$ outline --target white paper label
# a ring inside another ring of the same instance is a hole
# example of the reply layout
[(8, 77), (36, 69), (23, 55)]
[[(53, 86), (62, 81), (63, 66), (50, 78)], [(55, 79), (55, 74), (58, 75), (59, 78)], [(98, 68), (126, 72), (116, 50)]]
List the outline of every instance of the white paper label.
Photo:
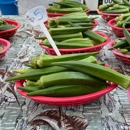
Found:
[(48, 18), (45, 7), (43, 6), (38, 6), (28, 11), (25, 15), (25, 16), (28, 21), (29, 23), (30, 21), (30, 24), (34, 25), (32, 26), (37, 26), (39, 23), (47, 21)]

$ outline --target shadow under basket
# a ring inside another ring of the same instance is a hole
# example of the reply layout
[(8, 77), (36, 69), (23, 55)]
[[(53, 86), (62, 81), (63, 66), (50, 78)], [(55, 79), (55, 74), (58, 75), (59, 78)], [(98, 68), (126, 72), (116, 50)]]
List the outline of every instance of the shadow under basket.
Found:
[[(121, 53), (116, 50), (118, 49), (113, 49), (115, 50), (111, 50), (117, 59), (123, 63), (127, 65), (130, 65), (130, 55)], [(115, 40), (111, 41), (109, 44), (109, 48), (113, 46), (115, 41)]]
[(0, 38), (0, 47), (4, 48), (1, 50), (0, 51), (0, 59), (2, 59), (5, 55), (7, 51), (10, 47), (10, 42), (4, 39)]

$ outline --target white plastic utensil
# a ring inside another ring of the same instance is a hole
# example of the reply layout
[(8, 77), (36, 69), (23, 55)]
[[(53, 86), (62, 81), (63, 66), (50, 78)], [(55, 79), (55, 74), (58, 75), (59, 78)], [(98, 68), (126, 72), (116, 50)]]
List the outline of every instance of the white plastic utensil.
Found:
[(49, 33), (45, 25), (44, 26), (44, 22), (48, 20), (48, 18), (46, 10), (44, 6), (38, 6), (34, 8), (33, 8), (26, 13), (25, 16), (29, 23), (33, 25), (34, 26), (38, 26), (39, 25), (47, 38), (53, 48), (55, 52), (58, 56), (61, 55), (58, 49)]

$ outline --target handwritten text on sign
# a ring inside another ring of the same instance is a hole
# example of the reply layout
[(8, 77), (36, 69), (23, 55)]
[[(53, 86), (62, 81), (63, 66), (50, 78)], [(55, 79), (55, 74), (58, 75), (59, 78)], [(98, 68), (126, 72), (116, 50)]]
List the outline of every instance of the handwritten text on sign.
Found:
[(46, 11), (47, 10), (43, 7), (45, 6), (40, 6), (36, 7), (27, 12), (26, 15), (25, 14), (27, 20), (34, 26), (38, 25), (39, 22), (42, 22), (47, 20), (48, 18)]

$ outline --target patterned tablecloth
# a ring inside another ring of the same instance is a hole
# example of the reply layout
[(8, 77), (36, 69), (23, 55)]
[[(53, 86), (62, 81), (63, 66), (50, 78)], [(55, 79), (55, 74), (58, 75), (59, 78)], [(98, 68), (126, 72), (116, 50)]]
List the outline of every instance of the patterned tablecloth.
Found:
[[(16, 91), (14, 82), (8, 83), (3, 81), (9, 76), (14, 75), (12, 70), (18, 68), (23, 68), (25, 63), (30, 60), (32, 56), (40, 54), (41, 52), (45, 52), (39, 45), (37, 40), (35, 40), (34, 36), (38, 36), (43, 32), (37, 27), (33, 27), (27, 23), (23, 16), (2, 16), (7, 18), (14, 19), (20, 22), (21, 26), (14, 37), (10, 39), (11, 47), (6, 54), (6, 55), (0, 62), (0, 130), (130, 130), (130, 103), (127, 96), (127, 90), (122, 89), (118, 87), (109, 93), (108, 93), (99, 99), (91, 103), (73, 107), (69, 106), (70, 107), (62, 107), (62, 113), (58, 107), (41, 104), (35, 102), (22, 96)], [(130, 67), (119, 62), (111, 52), (107, 50), (108, 46), (107, 44), (100, 52), (97, 57), (97, 59), (103, 62), (107, 63), (112, 67), (125, 72), (129, 72)], [(100, 31), (105, 33), (110, 36), (111, 40), (115, 39), (117, 37), (113, 33), (111, 29), (103, 19), (100, 16), (97, 20), (99, 24), (94, 30)]]

